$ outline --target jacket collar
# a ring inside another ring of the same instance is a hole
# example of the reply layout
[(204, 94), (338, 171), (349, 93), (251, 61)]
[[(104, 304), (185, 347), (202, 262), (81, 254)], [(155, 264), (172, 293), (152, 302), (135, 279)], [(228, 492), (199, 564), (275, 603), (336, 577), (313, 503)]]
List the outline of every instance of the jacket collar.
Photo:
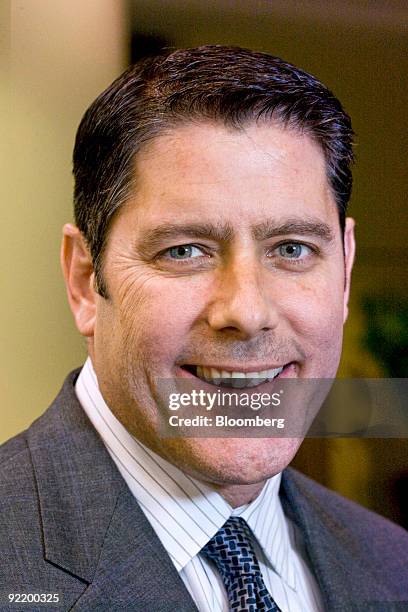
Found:
[[(84, 597), (90, 597), (94, 589), (105, 605), (112, 593), (124, 603), (133, 602), (145, 592), (147, 606), (149, 592), (156, 602), (168, 600), (170, 592), (177, 602), (176, 609), (192, 611), (196, 609), (183, 583), (147, 519), (131, 494), (104, 446), (76, 398), (74, 387), (79, 369), (68, 376), (60, 393), (47, 412), (29, 428), (27, 435), (37, 486), (46, 560), (75, 576), (87, 584), (94, 583), (86, 591)], [(91, 602), (95, 606), (95, 592)]]

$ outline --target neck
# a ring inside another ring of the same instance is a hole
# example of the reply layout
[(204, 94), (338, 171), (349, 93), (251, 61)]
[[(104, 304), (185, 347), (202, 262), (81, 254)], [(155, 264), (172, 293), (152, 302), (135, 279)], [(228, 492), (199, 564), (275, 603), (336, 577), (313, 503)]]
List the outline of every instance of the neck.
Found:
[(249, 503), (255, 499), (261, 492), (266, 481), (263, 482), (245, 485), (220, 485), (217, 487), (217, 491), (227, 502), (233, 509)]

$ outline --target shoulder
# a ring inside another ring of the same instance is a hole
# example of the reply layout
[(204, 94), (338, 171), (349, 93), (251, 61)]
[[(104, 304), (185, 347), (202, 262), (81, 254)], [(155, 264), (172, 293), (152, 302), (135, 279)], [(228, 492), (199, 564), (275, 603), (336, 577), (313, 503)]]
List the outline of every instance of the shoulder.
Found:
[(295, 520), (301, 517), (312, 524), (314, 520), (323, 522), (336, 536), (338, 540), (351, 547), (359, 547), (360, 551), (372, 557), (377, 555), (382, 558), (391, 556), (401, 564), (404, 559), (408, 565), (408, 532), (400, 526), (323, 486), (292, 468), (288, 468), (284, 473), (284, 496), (290, 501), (292, 509), (296, 502)]
[(372, 512), (313, 481), (295, 470), (288, 468), (283, 472), (280, 496), (286, 515), (297, 525), (302, 537), (306, 553), (326, 599), (327, 609), (354, 609), (358, 610), (381, 609), (397, 610), (403, 608), (395, 607), (390, 602), (399, 602), (404, 607), (408, 601), (408, 532), (384, 518)]
[[(38, 546), (40, 539), (38, 516), (38, 506), (35, 480), (25, 432), (13, 438), (0, 447), (0, 547), (6, 555), (11, 550), (27, 551), (29, 547), (32, 556), (43, 553)], [(31, 529), (26, 529), (29, 524)]]
[(26, 432), (24, 431), (0, 445), (0, 473), (6, 473), (10, 469), (10, 465), (21, 462), (26, 462), (27, 460), (28, 449), (26, 437)]
[(0, 517), (4, 515), (5, 508), (12, 503), (15, 507), (18, 503), (19, 499), (23, 499), (28, 506), (28, 497), (29, 493), (35, 496), (35, 486), (29, 449), (27, 443), (26, 432), (22, 432), (5, 443), (0, 446)]
[(50, 459), (53, 453), (52, 447), (56, 440), (57, 423), (60, 418), (59, 409), (54, 404), (25, 431), (12, 438), (0, 446), (0, 584), (0, 610), (14, 609), (13, 604), (7, 605), (7, 593), (60, 593), (61, 597), (60, 602), (66, 604), (66, 610), (79, 595), (83, 587), (72, 577), (67, 574), (63, 574), (53, 565), (46, 563), (45, 557), (43, 503), (39, 495), (40, 482), (34, 463), (35, 455), (41, 447), (49, 458), (48, 462), (44, 462), (44, 471), (50, 471)]
[[(30, 516), (38, 515), (38, 490), (36, 472), (34, 467), (33, 456), (40, 448), (44, 449), (50, 461), (52, 454), (51, 450), (57, 435), (60, 408), (55, 402), (24, 431), (0, 445), (0, 510), (0, 529), (4, 528), (8, 533), (14, 533), (16, 538), (22, 532), (18, 529), (20, 520), (25, 520)], [(25, 524), (24, 534), (29, 535)], [(67, 385), (68, 378), (63, 388)]]
[(355, 502), (322, 485), (292, 468), (288, 468), (285, 472), (285, 480), (289, 487), (295, 486), (304, 497), (321, 510), (344, 521), (349, 522), (352, 517), (354, 521), (361, 522), (368, 525), (375, 524), (376, 526), (381, 525), (392, 530), (396, 529), (400, 533), (408, 537), (408, 532), (394, 523), (367, 509)]
[(9, 486), (14, 496), (17, 492), (26, 488), (29, 482), (35, 481), (30, 447), (42, 446), (46, 448), (53, 443), (59, 425), (61, 409), (64, 404), (69, 405), (72, 401), (72, 391), (74, 382), (80, 370), (79, 369), (70, 373), (66, 379), (62, 388), (53, 404), (38, 418), (31, 424), (29, 428), (0, 445), (0, 492), (0, 504), (7, 500), (7, 490)]

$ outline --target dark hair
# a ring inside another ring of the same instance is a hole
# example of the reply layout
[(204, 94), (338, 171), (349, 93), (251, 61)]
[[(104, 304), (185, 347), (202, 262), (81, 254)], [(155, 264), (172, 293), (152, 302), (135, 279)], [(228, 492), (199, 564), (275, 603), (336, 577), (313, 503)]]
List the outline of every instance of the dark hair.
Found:
[(340, 225), (343, 232), (347, 204), (351, 195), (352, 179), (350, 166), (353, 160), (352, 143), (353, 133), (349, 116), (345, 113), (338, 99), (316, 78), (279, 58), (263, 53), (240, 48), (215, 45), (167, 52), (142, 60), (129, 68), (94, 101), (83, 117), (77, 133), (73, 159), (75, 183), (74, 199), (75, 221), (85, 238), (93, 260), (97, 291), (106, 298), (107, 293), (102, 274), (102, 258), (110, 224), (115, 213), (130, 197), (134, 188), (134, 159), (143, 144), (170, 128), (189, 121), (216, 121), (240, 129), (250, 122), (271, 121), (308, 134), (321, 146), (326, 160), (327, 174), (338, 208)]

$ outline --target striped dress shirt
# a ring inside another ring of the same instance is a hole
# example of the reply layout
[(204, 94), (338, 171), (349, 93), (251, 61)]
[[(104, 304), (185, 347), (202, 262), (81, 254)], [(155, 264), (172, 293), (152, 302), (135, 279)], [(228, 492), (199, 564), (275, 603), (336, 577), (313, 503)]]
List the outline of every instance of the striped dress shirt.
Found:
[(101, 394), (91, 360), (88, 358), (76, 382), (77, 397), (127, 484), (162, 543), (190, 593), (200, 612), (228, 612), (228, 598), (221, 578), (214, 565), (201, 555), (200, 551), (230, 516), (241, 516), (248, 524), (254, 535), (254, 546), (265, 584), (282, 612), (313, 612), (323, 610), (320, 591), (309, 567), (301, 535), (295, 524), (284, 515), (279, 496), (281, 473), (269, 479), (256, 499), (246, 505), (234, 509), (210, 486), (189, 476), (142, 444), (125, 429), (108, 408)]

